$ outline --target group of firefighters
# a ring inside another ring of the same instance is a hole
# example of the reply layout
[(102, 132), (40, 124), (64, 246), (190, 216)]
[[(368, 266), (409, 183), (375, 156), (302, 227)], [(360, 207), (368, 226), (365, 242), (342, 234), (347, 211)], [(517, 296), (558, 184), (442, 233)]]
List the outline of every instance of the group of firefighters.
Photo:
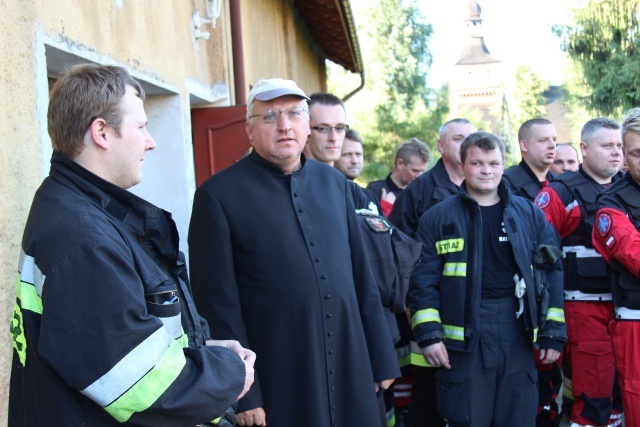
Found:
[[(561, 358), (551, 364), (537, 363), (539, 398), (537, 425), (558, 426), (563, 412), (571, 426), (640, 426), (640, 358), (635, 354), (640, 348), (640, 187), (640, 108), (628, 111), (621, 124), (611, 119), (597, 118), (590, 120), (583, 126), (578, 150), (569, 145), (557, 145), (557, 135), (553, 124), (545, 119), (534, 119), (522, 124), (518, 136), (523, 161), (504, 171), (503, 179), (515, 194), (531, 200), (543, 213), (560, 237), (564, 275), (564, 311), (568, 338)], [(401, 230), (416, 237), (418, 220), (427, 210), (458, 191), (461, 181), (456, 168), (461, 159), (449, 148), (458, 146), (476, 128), (465, 119), (456, 119), (442, 125), (437, 146), (443, 157), (434, 168), (419, 177), (399, 193), (389, 219)], [(444, 425), (434, 404), (437, 371), (420, 355), (420, 347), (414, 342), (409, 346), (416, 357), (402, 359), (405, 366), (411, 365), (411, 402), (407, 419), (396, 407), (396, 425)], [(405, 379), (397, 381), (396, 402), (406, 403)], [(564, 386), (562, 411), (557, 407), (556, 396)], [(581, 152), (582, 164), (577, 161), (577, 150)], [(553, 173), (554, 159), (560, 169)], [(415, 333), (416, 313), (412, 313)]]

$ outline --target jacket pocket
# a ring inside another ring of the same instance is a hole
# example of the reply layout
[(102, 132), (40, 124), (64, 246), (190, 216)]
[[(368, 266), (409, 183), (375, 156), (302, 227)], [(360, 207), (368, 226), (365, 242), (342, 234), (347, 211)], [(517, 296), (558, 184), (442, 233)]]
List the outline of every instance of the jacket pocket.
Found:
[(620, 297), (622, 306), (629, 308), (629, 309), (640, 310), (640, 285), (637, 279), (632, 279), (623, 274), (618, 275), (621, 293), (620, 291)]
[[(573, 378), (573, 392), (578, 396), (584, 394), (590, 398), (608, 398), (611, 394), (614, 383), (615, 369), (613, 350), (611, 341), (584, 341), (573, 344), (570, 351), (571, 363), (575, 366), (580, 366), (581, 370), (584, 374)], [(603, 420), (597, 425), (606, 425), (608, 420)]]
[(437, 392), (437, 404), (438, 412), (451, 423), (470, 423), (470, 398), (467, 385), (468, 375), (467, 373), (456, 372), (441, 368), (436, 372)]
[(585, 258), (581, 259), (577, 259), (577, 270), (578, 288), (581, 292), (588, 293), (610, 293), (611, 291), (610, 281), (607, 275), (606, 261), (602, 258)]
[(167, 286), (159, 286), (155, 288), (153, 292), (145, 294), (145, 298), (148, 314), (159, 319), (162, 323), (169, 336), (175, 339), (179, 338), (183, 335), (182, 326), (180, 302), (176, 285), (167, 281)]

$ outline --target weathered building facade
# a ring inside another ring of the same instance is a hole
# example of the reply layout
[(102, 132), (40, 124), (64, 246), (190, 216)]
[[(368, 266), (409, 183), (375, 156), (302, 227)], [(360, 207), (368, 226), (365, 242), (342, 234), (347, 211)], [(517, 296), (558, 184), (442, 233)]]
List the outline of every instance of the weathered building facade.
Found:
[(181, 247), (186, 250), (186, 234), (195, 186), (195, 156), (192, 135), (192, 113), (194, 109), (244, 104), (251, 85), (260, 78), (281, 77), (295, 80), (308, 93), (326, 89), (325, 59), (330, 59), (355, 72), (363, 71), (358, 45), (348, 0), (222, 0), (221, 14), (212, 25), (210, 16), (215, 2), (211, 0), (98, 0), (89, 2), (78, 0), (1, 0), (0, 17), (2, 47), (0, 51), (0, 155), (0, 278), (1, 294), (0, 325), (4, 325), (5, 343), (0, 352), (0, 425), (6, 423), (6, 408), (12, 351), (8, 325), (14, 304), (17, 267), (22, 232), (34, 192), (48, 172), (52, 150), (46, 123), (49, 89), (63, 68), (78, 61), (126, 66), (143, 85), (147, 94), (145, 106), (149, 120), (148, 128), (158, 147), (146, 158), (143, 182), (131, 191), (173, 213), (183, 240)]

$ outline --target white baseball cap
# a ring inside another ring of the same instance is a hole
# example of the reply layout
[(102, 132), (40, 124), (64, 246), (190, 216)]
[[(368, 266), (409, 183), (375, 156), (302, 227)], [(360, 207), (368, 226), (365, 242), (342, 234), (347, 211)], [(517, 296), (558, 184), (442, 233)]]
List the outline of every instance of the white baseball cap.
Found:
[(247, 102), (248, 106), (256, 99), (263, 101), (268, 101), (286, 95), (291, 95), (298, 96), (307, 100), (311, 99), (296, 85), (295, 81), (279, 78), (274, 78), (270, 79), (261, 79), (254, 85), (249, 94)]

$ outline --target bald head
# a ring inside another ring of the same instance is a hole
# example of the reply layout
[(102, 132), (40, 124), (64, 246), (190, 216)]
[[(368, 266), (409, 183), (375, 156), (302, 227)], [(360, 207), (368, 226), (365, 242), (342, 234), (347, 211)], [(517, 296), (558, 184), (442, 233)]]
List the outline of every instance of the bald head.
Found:
[(557, 145), (554, 159), (550, 167), (551, 172), (558, 175), (568, 171), (577, 171), (579, 167), (578, 151), (570, 143)]

